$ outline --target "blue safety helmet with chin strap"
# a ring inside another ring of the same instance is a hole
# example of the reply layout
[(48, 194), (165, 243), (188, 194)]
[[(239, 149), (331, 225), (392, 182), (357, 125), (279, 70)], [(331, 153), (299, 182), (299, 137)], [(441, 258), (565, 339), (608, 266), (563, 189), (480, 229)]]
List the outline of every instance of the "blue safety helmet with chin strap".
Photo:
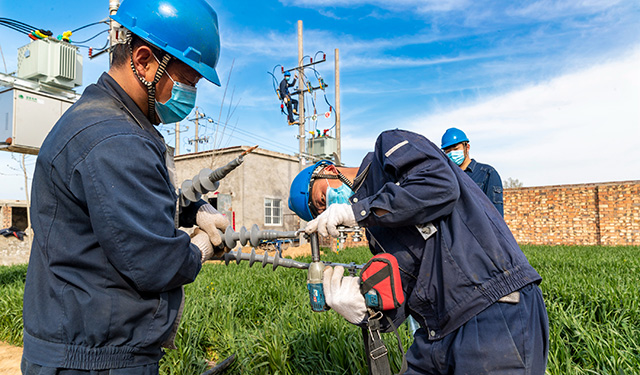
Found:
[(220, 43), (217, 14), (205, 0), (123, 0), (116, 14), (110, 17), (133, 33), (147, 42), (176, 58), (189, 66), (209, 81), (220, 87), (220, 82), (215, 69), (219, 58), (220, 48)]
[(442, 137), (441, 144), (441, 149), (444, 149), (462, 142), (469, 142), (469, 140), (465, 133), (461, 130), (456, 128), (448, 128)]
[(316, 175), (328, 165), (334, 165), (334, 163), (328, 160), (321, 160), (315, 164), (304, 169), (294, 178), (290, 188), (290, 195), (288, 201), (289, 208), (297, 214), (301, 218), (306, 221), (311, 221), (316, 216), (313, 212), (311, 206), (311, 189)]

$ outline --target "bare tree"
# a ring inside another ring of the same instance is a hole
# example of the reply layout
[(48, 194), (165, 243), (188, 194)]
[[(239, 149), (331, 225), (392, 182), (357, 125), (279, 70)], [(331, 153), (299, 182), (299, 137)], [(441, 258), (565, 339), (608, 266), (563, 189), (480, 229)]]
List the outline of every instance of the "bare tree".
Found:
[(514, 179), (510, 177), (508, 179), (503, 181), (503, 187), (506, 188), (519, 188), (523, 187), (523, 182), (522, 182), (517, 179)]
[(29, 177), (26, 165), (25, 158), (26, 160), (26, 155), (22, 153), (21, 162), (21, 167), (23, 174), (25, 187), (24, 185), (27, 208), (26, 213), (27, 211), (27, 227), (25, 231), (27, 234), (29, 245), (30, 249), (32, 244), (33, 238), (33, 231), (31, 226), (30, 207), (30, 196), (29, 185), (28, 181)]

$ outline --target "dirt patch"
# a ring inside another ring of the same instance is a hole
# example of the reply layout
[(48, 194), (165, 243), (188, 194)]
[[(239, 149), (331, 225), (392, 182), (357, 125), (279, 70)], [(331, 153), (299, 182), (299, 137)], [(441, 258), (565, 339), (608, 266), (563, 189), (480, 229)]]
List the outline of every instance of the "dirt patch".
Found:
[(21, 373), (20, 366), (22, 354), (22, 348), (10, 345), (0, 341), (0, 375), (15, 375)]
[[(295, 247), (289, 247), (283, 250), (281, 255), (284, 257), (288, 257), (294, 259), (305, 256), (311, 256), (311, 248), (309, 243), (303, 245)], [(242, 248), (242, 253), (251, 253), (253, 247), (246, 247)], [(256, 250), (256, 254), (260, 255), (264, 253), (264, 250), (259, 247)], [(267, 252), (269, 256), (274, 256), (275, 250), (271, 249)], [(217, 260), (208, 262), (215, 263), (221, 263), (224, 261)], [(320, 251), (321, 255), (325, 254), (324, 251)], [(236, 251), (236, 249), (233, 250)]]
[[(283, 249), (281, 253), (282, 257), (289, 257), (294, 259), (298, 257), (307, 256), (311, 256), (311, 248), (309, 243), (303, 245), (295, 247), (290, 246)], [(247, 246), (247, 247), (242, 248), (242, 252), (247, 253), (251, 252), (252, 247)], [(264, 254), (264, 248), (259, 247), (255, 249), (257, 254)], [(273, 256), (275, 253), (275, 248), (269, 248), (268, 251), (269, 256)]]

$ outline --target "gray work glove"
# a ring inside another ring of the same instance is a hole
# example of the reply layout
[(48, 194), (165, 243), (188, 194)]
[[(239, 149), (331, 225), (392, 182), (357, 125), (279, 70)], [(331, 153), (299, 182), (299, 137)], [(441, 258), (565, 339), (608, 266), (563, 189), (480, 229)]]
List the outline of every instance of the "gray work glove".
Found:
[(306, 225), (305, 230), (306, 233), (310, 234), (316, 231), (321, 235), (324, 236), (330, 235), (334, 237), (338, 237), (339, 233), (336, 226), (343, 225), (349, 227), (357, 226), (357, 222), (353, 210), (350, 204), (341, 203), (341, 204), (336, 203), (330, 205), (325, 211)]
[(218, 230), (224, 232), (230, 224), (226, 217), (220, 213), (208, 203), (199, 208), (196, 215), (196, 225), (207, 234), (211, 243), (215, 247), (221, 246), (222, 239)]
[(201, 260), (201, 264), (208, 260), (212, 258), (214, 254), (212, 243), (210, 242), (210, 238), (207, 233), (197, 227), (191, 235), (191, 243), (197, 246), (201, 252), (202, 255)]
[(342, 316), (351, 323), (356, 325), (362, 323), (366, 317), (367, 309), (364, 298), (360, 290), (360, 278), (355, 276), (343, 276), (344, 272), (344, 267), (340, 266), (334, 268), (330, 267), (325, 268), (323, 276), (323, 286), (326, 304)]

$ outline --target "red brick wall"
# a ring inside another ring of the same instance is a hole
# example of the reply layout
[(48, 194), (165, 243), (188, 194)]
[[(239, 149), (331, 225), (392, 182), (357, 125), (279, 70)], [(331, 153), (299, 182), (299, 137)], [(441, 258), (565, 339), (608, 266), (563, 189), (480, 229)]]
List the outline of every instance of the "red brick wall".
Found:
[(2, 220), (0, 223), (0, 229), (7, 228), (11, 226), (12, 211), (11, 207), (7, 206), (0, 206), (0, 218), (2, 218)]
[(640, 245), (640, 180), (608, 183), (592, 184), (566, 185), (505, 189), (504, 196), (505, 220), (519, 243), (553, 245)]
[[(590, 184), (563, 185), (504, 189), (504, 206), (505, 220), (519, 244), (554, 245), (627, 245), (640, 246), (640, 181), (632, 181)], [(335, 248), (335, 242), (321, 237), (321, 246)], [(366, 238), (363, 242), (353, 243), (349, 237), (346, 247), (367, 246)]]

